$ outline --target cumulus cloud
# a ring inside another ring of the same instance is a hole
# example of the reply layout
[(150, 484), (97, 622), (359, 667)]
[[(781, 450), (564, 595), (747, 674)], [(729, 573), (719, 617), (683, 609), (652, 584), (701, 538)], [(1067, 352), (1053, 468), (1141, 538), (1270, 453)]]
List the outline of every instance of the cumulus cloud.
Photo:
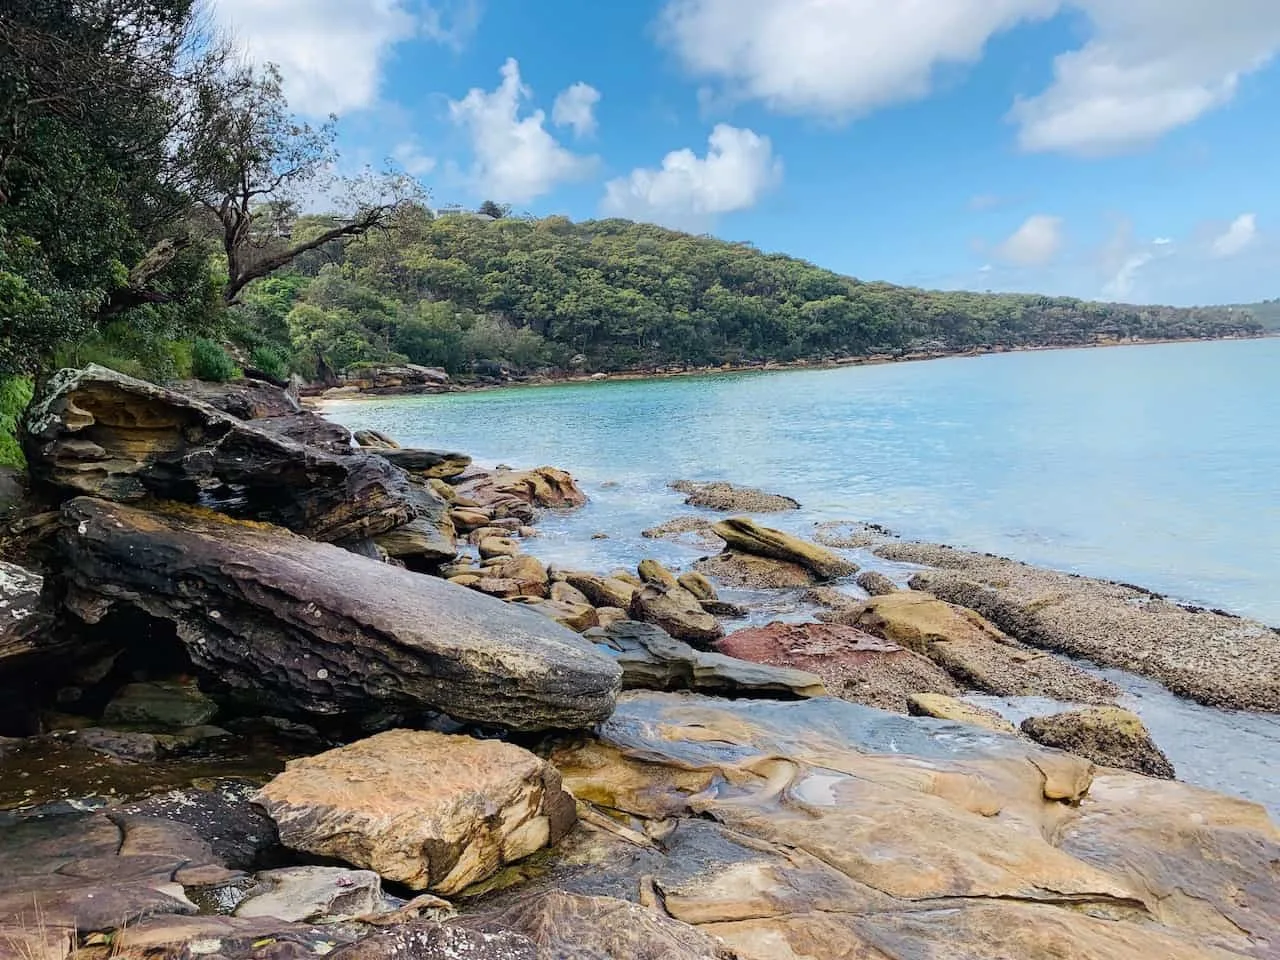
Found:
[(552, 113), (553, 122), (558, 126), (570, 126), (578, 138), (595, 134), (597, 126), (595, 107), (601, 98), (600, 92), (589, 84), (578, 82), (561, 92), (556, 98)]
[(782, 163), (775, 157), (770, 139), (750, 130), (719, 123), (709, 136), (707, 154), (701, 158), (688, 148), (672, 151), (664, 157), (660, 169), (641, 168), (607, 183), (603, 206), (606, 213), (688, 229), (706, 228), (720, 215), (749, 208), (782, 179)]
[(1213, 255), (1217, 258), (1230, 258), (1242, 253), (1256, 242), (1258, 234), (1255, 214), (1247, 213), (1236, 218), (1225, 231), (1214, 239), (1211, 248)]
[(397, 145), (392, 152), (392, 159), (407, 173), (411, 176), (418, 177), (424, 176), (432, 172), (437, 166), (436, 158), (426, 155), (415, 141), (406, 141)]
[(1015, 232), (997, 247), (996, 252), (1003, 259), (1020, 266), (1042, 266), (1050, 264), (1062, 246), (1062, 218), (1040, 214), (1030, 216)]
[(541, 109), (521, 117), (522, 104), (533, 95), (530, 89), (522, 83), (517, 60), (508, 59), (501, 69), (502, 82), (492, 92), (473, 87), (463, 99), (449, 103), (451, 119), (469, 133), (474, 157), (470, 178), (475, 188), (490, 199), (514, 203), (526, 203), (551, 191), (558, 184), (587, 177), (596, 166), (596, 158), (578, 155), (564, 147), (546, 128), (546, 115)]
[(1054, 79), (1046, 90), (1016, 101), (1009, 116), (1020, 126), (1019, 139), (1024, 150), (1098, 154), (1138, 147), (1230, 100), (1244, 75), (1264, 65), (1280, 48), (1280, 5), (1273, 0), (1019, 0), (956, 0), (887, 4), (877, 0), (668, 0), (660, 20), (660, 34), (691, 73), (720, 82), (728, 95), (760, 100), (778, 111), (845, 119), (886, 105), (927, 96), (938, 67), (977, 62), (991, 37), (1018, 24), (1068, 11), (1084, 13), (1092, 33), (1080, 48), (1060, 55), (1054, 62)]

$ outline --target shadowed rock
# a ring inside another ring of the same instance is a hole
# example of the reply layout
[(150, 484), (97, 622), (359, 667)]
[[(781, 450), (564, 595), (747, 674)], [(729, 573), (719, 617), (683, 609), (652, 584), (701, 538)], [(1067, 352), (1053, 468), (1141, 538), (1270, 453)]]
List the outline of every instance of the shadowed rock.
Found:
[(250, 420), (266, 418), (288, 417), (301, 412), (301, 407), (297, 399), (285, 389), (261, 380), (249, 379), (240, 379), (221, 383), (198, 380), (173, 381), (167, 384), (169, 389), (202, 402), (242, 420)]
[(463, 473), (472, 463), (471, 457), (461, 453), (407, 448), (383, 448), (377, 449), (377, 453), (407, 472), (427, 478), (445, 479), (455, 477)]
[(124, 603), (174, 623), (194, 663), (230, 686), (286, 711), (328, 715), (395, 707), (436, 710), (464, 720), (524, 730), (586, 726), (609, 714), (620, 678), (618, 667), (572, 633), (537, 614), (431, 578), (379, 563), (263, 525), (241, 522), (193, 508), (162, 504), (151, 511), (81, 497), (65, 505), (61, 536), (67, 608), (89, 622), (99, 621), (113, 603)]
[(25, 448), (33, 479), (40, 485), (66, 496), (85, 494), (125, 503), (152, 497), (209, 505), (230, 515), (278, 524), (316, 539), (334, 541), (376, 536), (417, 518), (406, 476), (380, 457), (361, 454), (337, 456), (280, 437), (184, 395), (93, 365), (80, 370), (65, 370), (56, 375), (28, 412)]

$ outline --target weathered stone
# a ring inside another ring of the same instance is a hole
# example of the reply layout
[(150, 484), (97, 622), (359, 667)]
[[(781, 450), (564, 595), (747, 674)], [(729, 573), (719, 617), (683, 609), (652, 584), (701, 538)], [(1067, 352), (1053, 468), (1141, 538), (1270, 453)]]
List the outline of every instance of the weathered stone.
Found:
[(599, 626), (599, 619), (596, 609), (588, 604), (581, 604), (551, 599), (531, 599), (522, 596), (518, 600), (531, 609), (578, 633)]
[(428, 478), (428, 484), (433, 491), (448, 503), (454, 503), (457, 499), (457, 494), (453, 487), (442, 478)]
[(511, 538), (492, 536), (481, 541), (478, 546), (481, 559), (491, 559), (497, 557), (515, 557), (520, 551), (519, 544)]
[(291, 922), (352, 918), (374, 913), (382, 908), (381, 882), (377, 872), (318, 866), (302, 866), (263, 871), (255, 876), (255, 884), (233, 912), (236, 917), (272, 917)]
[(340, 947), (327, 956), (332, 960), (473, 960), (546, 960), (547, 955), (539, 951), (529, 939), (515, 932), (474, 930), (459, 926), (429, 922), (409, 924), (379, 932), (348, 945)]
[(1162, 779), (1175, 779), (1174, 767), (1155, 743), (1141, 719), (1130, 711), (1115, 707), (1099, 707), (1086, 710), (1066, 712), (1049, 716), (1027, 718), (1021, 725), (1022, 732), (1041, 744), (1071, 752), (1101, 765), (1123, 769)]
[(995, 711), (968, 703), (954, 697), (936, 693), (916, 693), (907, 698), (908, 712), (914, 716), (922, 716), (968, 724), (1007, 734), (1017, 734), (1017, 728)]
[(714, 616), (703, 610), (697, 599), (682, 588), (667, 589), (650, 583), (636, 590), (628, 608), (633, 619), (655, 624), (675, 638), (704, 648), (708, 647), (724, 636), (724, 628)]
[(1280, 712), (1280, 645), (1274, 628), (1256, 621), (1212, 611), (1190, 608), (1136, 587), (1041, 569), (1006, 559), (927, 544), (892, 543), (876, 550), (888, 559), (937, 567), (913, 576), (912, 586), (979, 611), (1011, 636), (1027, 644), (1152, 677), (1177, 694), (1212, 706)]
[(215, 861), (235, 870), (247, 870), (279, 863), (283, 854), (274, 822), (250, 800), (260, 787), (247, 780), (218, 780), (207, 788), (190, 788), (175, 790), (125, 804), (115, 814), (122, 822), (148, 818), (189, 826), (196, 836), (208, 843)]
[(22, 510), (28, 496), (26, 471), (19, 468), (0, 466), (0, 520), (4, 520)]
[(599, 626), (606, 629), (615, 623), (631, 619), (628, 611), (615, 607), (597, 607), (596, 612)]
[(51, 612), (42, 603), (43, 578), (35, 572), (14, 564), (0, 561), (0, 668), (7, 667), (43, 650), (53, 645), (53, 638), (46, 635), (54, 620)]
[(525, 471), (500, 471), (482, 475), (459, 484), (459, 493), (483, 503), (490, 503), (512, 498), (533, 507), (556, 508), (580, 507), (587, 502), (587, 497), (568, 473), (553, 467), (544, 466)]
[(671, 484), (672, 489), (687, 494), (685, 501), (688, 505), (725, 512), (758, 513), (792, 511), (800, 508), (799, 502), (789, 497), (767, 493), (758, 489), (738, 486), (728, 482), (704, 482), (678, 481)]
[(855, 702), (901, 713), (907, 712), (908, 698), (913, 692), (928, 691), (954, 694), (960, 691), (944, 671), (921, 655), (847, 626), (816, 623), (795, 624), (773, 623), (766, 626), (737, 631), (716, 644), (716, 649), (729, 656), (764, 664), (806, 671), (819, 677), (832, 694)]
[(824, 580), (836, 579), (857, 572), (857, 566), (829, 550), (779, 531), (765, 527), (745, 517), (733, 517), (715, 524), (712, 529), (732, 550), (798, 564)]
[(928, 656), (960, 682), (980, 690), (1003, 696), (1041, 696), (1068, 701), (1106, 704), (1119, 693), (1114, 685), (1052, 655), (1035, 651), (1016, 643), (977, 613), (917, 591), (901, 591), (871, 599), (859, 614), (851, 618), (852, 624), (873, 634)]
[(516, 861), (559, 839), (575, 820), (574, 800), (562, 790), (556, 770), (524, 749), (503, 742), (397, 729), (314, 757), (295, 760), (256, 796), (277, 823), (282, 841), (293, 849), (345, 861), (417, 890), (431, 890), (447, 896), (491, 875), (504, 864)]
[(490, 568), (492, 576), (516, 581), (519, 586), (521, 596), (544, 598), (549, 596), (550, 585), (547, 568), (536, 558), (522, 553), (509, 557), (499, 558), (497, 563)]
[(638, 564), (638, 576), (643, 583), (654, 584), (667, 590), (680, 589), (677, 577), (659, 562), (653, 559), (645, 559)]
[(879, 571), (867, 570), (859, 574), (856, 581), (858, 585), (871, 596), (881, 596), (896, 592), (900, 588), (889, 577)]
[(585, 595), (592, 604), (598, 607), (612, 607), (628, 609), (636, 588), (628, 582), (611, 577), (604, 577), (593, 574), (574, 571), (564, 571), (565, 582)]
[(254, 421), (253, 426), (280, 438), (293, 441), (321, 451), (338, 455), (348, 455), (359, 452), (348, 429), (313, 412), (306, 411), (288, 416), (272, 417)]
[(694, 564), (696, 571), (729, 587), (748, 589), (782, 589), (808, 587), (818, 582), (816, 576), (808, 569), (800, 564), (738, 552), (728, 551), (715, 556), (703, 558)]
[(172, 729), (195, 727), (208, 723), (218, 712), (217, 703), (201, 692), (194, 682), (170, 681), (150, 681), (129, 684), (119, 690), (105, 708), (102, 719), (109, 723), (120, 723)]
[(87, 727), (76, 731), (76, 742), (91, 750), (121, 760), (133, 762), (140, 761), (154, 761), (160, 757), (161, 751), (158, 739), (154, 734), (132, 731), (121, 731), (92, 727)]
[(354, 431), (353, 437), (359, 446), (371, 449), (401, 449), (401, 445), (397, 441), (380, 431), (368, 429)]
[(464, 454), (453, 452), (441, 452), (428, 450), (384, 447), (378, 450), (378, 454), (384, 457), (392, 463), (409, 473), (430, 479), (448, 479), (462, 474), (471, 464), (471, 457)]
[(715, 601), (719, 599), (717, 592), (707, 577), (695, 571), (682, 573), (677, 579), (678, 584), (700, 601)]
[(827, 691), (819, 677), (803, 671), (762, 665), (720, 654), (700, 651), (674, 638), (657, 625), (623, 620), (596, 631), (590, 631), (587, 636), (612, 653), (622, 669), (624, 689), (689, 690), (716, 695), (792, 699), (826, 695)]
[(590, 605), (590, 601), (585, 594), (565, 581), (557, 581), (550, 584), (550, 598), (555, 601), (578, 605)]
[(426, 519), (419, 519), (375, 538), (375, 543), (390, 557), (403, 562), (412, 569), (420, 570), (429, 569), (443, 562), (453, 560), (457, 554), (456, 540), (452, 534), (452, 524), (445, 518), (443, 525), (439, 522)]
[(300, 538), (278, 529), (235, 521), (205, 511), (173, 507), (149, 511), (83, 498), (67, 503), (61, 541), (68, 608), (90, 622), (101, 618), (111, 603), (127, 604), (174, 623), (194, 663), (230, 686), (284, 712), (336, 715), (385, 707), (440, 710), (458, 719), (521, 729), (587, 726), (609, 713), (619, 680), (618, 668), (574, 635), (532, 612), (494, 601), (441, 580), (370, 561), (335, 547)]
[(59, 372), (28, 411), (25, 450), (35, 482), (64, 495), (87, 494), (123, 503), (156, 497), (212, 506), (230, 515), (277, 524), (321, 540), (337, 541), (377, 535), (417, 518), (406, 476), (381, 458), (365, 454), (333, 455), (281, 438), (184, 395), (93, 365), (84, 369)]
[(204, 403), (241, 420), (253, 420), (266, 418), (287, 417), (301, 412), (301, 407), (297, 399), (286, 389), (264, 381), (255, 379), (239, 379), (221, 383), (201, 380), (186, 380), (169, 383), (168, 387), (174, 391)]
[[(364, 928), (341, 924), (307, 925), (287, 922), (273, 917), (248, 918), (203, 915), (183, 917), (164, 916), (148, 918), (116, 931), (107, 945), (80, 949), (76, 960), (196, 960), (203, 957), (218, 960), (296, 960), (300, 957), (336, 956), (335, 944), (340, 947), (364, 935)], [(391, 960), (386, 955), (374, 954), (380, 960)], [(433, 956), (427, 960), (441, 960)]]
[(701, 515), (687, 515), (677, 517), (651, 528), (644, 529), (641, 535), (646, 538), (667, 540), (699, 548), (715, 548), (720, 546), (721, 540), (710, 530), (715, 522)]
[(470, 532), (488, 526), (492, 521), (491, 515), (487, 512), (477, 509), (454, 506), (449, 512), (450, 519), (457, 529), (464, 532)]

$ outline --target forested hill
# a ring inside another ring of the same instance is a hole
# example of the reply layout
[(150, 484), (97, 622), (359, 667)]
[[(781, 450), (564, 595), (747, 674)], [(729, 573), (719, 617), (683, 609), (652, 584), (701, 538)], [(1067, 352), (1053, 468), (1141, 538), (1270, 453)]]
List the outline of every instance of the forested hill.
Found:
[(803, 359), (978, 347), (1081, 344), (1123, 338), (1212, 337), (1258, 331), (1249, 316), (1229, 310), (1130, 306), (1037, 296), (936, 292), (856, 280), (784, 255), (763, 253), (753, 247), (617, 219), (576, 223), (559, 216), (534, 221), (457, 213), (433, 217), (420, 207), (403, 211), (394, 229), (299, 259), (293, 272), (261, 281), (241, 298), (262, 329), (288, 336), (296, 360), (305, 367), (319, 358), (332, 368), (399, 357), (461, 371), (477, 361), (502, 361), (517, 369), (579, 367), (606, 370), (660, 365)]
[(1228, 308), (1238, 315), (1246, 314), (1259, 323), (1266, 329), (1272, 331), (1280, 331), (1280, 297), (1251, 304), (1234, 305)]

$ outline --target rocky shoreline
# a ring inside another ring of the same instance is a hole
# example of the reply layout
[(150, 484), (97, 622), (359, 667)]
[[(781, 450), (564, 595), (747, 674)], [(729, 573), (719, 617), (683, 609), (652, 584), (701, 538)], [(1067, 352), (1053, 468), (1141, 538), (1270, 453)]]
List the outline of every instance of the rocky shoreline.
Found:
[[(478, 470), (463, 452), (401, 449), (392, 436), (350, 432), (304, 409), (289, 391), (258, 382), (160, 387), (92, 367), (55, 376), (27, 415), (30, 490), (6, 507), (0, 587), (0, 947), (2, 960), (159, 957), (561, 960), (871, 960), (1085, 960), (1270, 958), (1280, 950), (1280, 832), (1258, 805), (1184, 784), (1138, 718), (1117, 706), (1118, 689), (1059, 653), (1138, 671), (1201, 703), (1280, 713), (1280, 638), (1271, 628), (1216, 612), (1187, 609), (1138, 590), (933, 545), (908, 543), (872, 526), (823, 527), (805, 539), (768, 526), (768, 514), (796, 508), (790, 499), (725, 483), (679, 487), (702, 513), (645, 533), (705, 546), (706, 557), (677, 570), (640, 555), (627, 570), (570, 570), (536, 558), (539, 516), (587, 502), (571, 475), (554, 468)], [(963, 700), (971, 692), (1068, 700), (1080, 707), (1014, 725)], [(802, 598), (816, 614), (806, 622), (748, 625), (734, 588)], [(856, 566), (851, 548), (911, 567), (906, 581)]]

